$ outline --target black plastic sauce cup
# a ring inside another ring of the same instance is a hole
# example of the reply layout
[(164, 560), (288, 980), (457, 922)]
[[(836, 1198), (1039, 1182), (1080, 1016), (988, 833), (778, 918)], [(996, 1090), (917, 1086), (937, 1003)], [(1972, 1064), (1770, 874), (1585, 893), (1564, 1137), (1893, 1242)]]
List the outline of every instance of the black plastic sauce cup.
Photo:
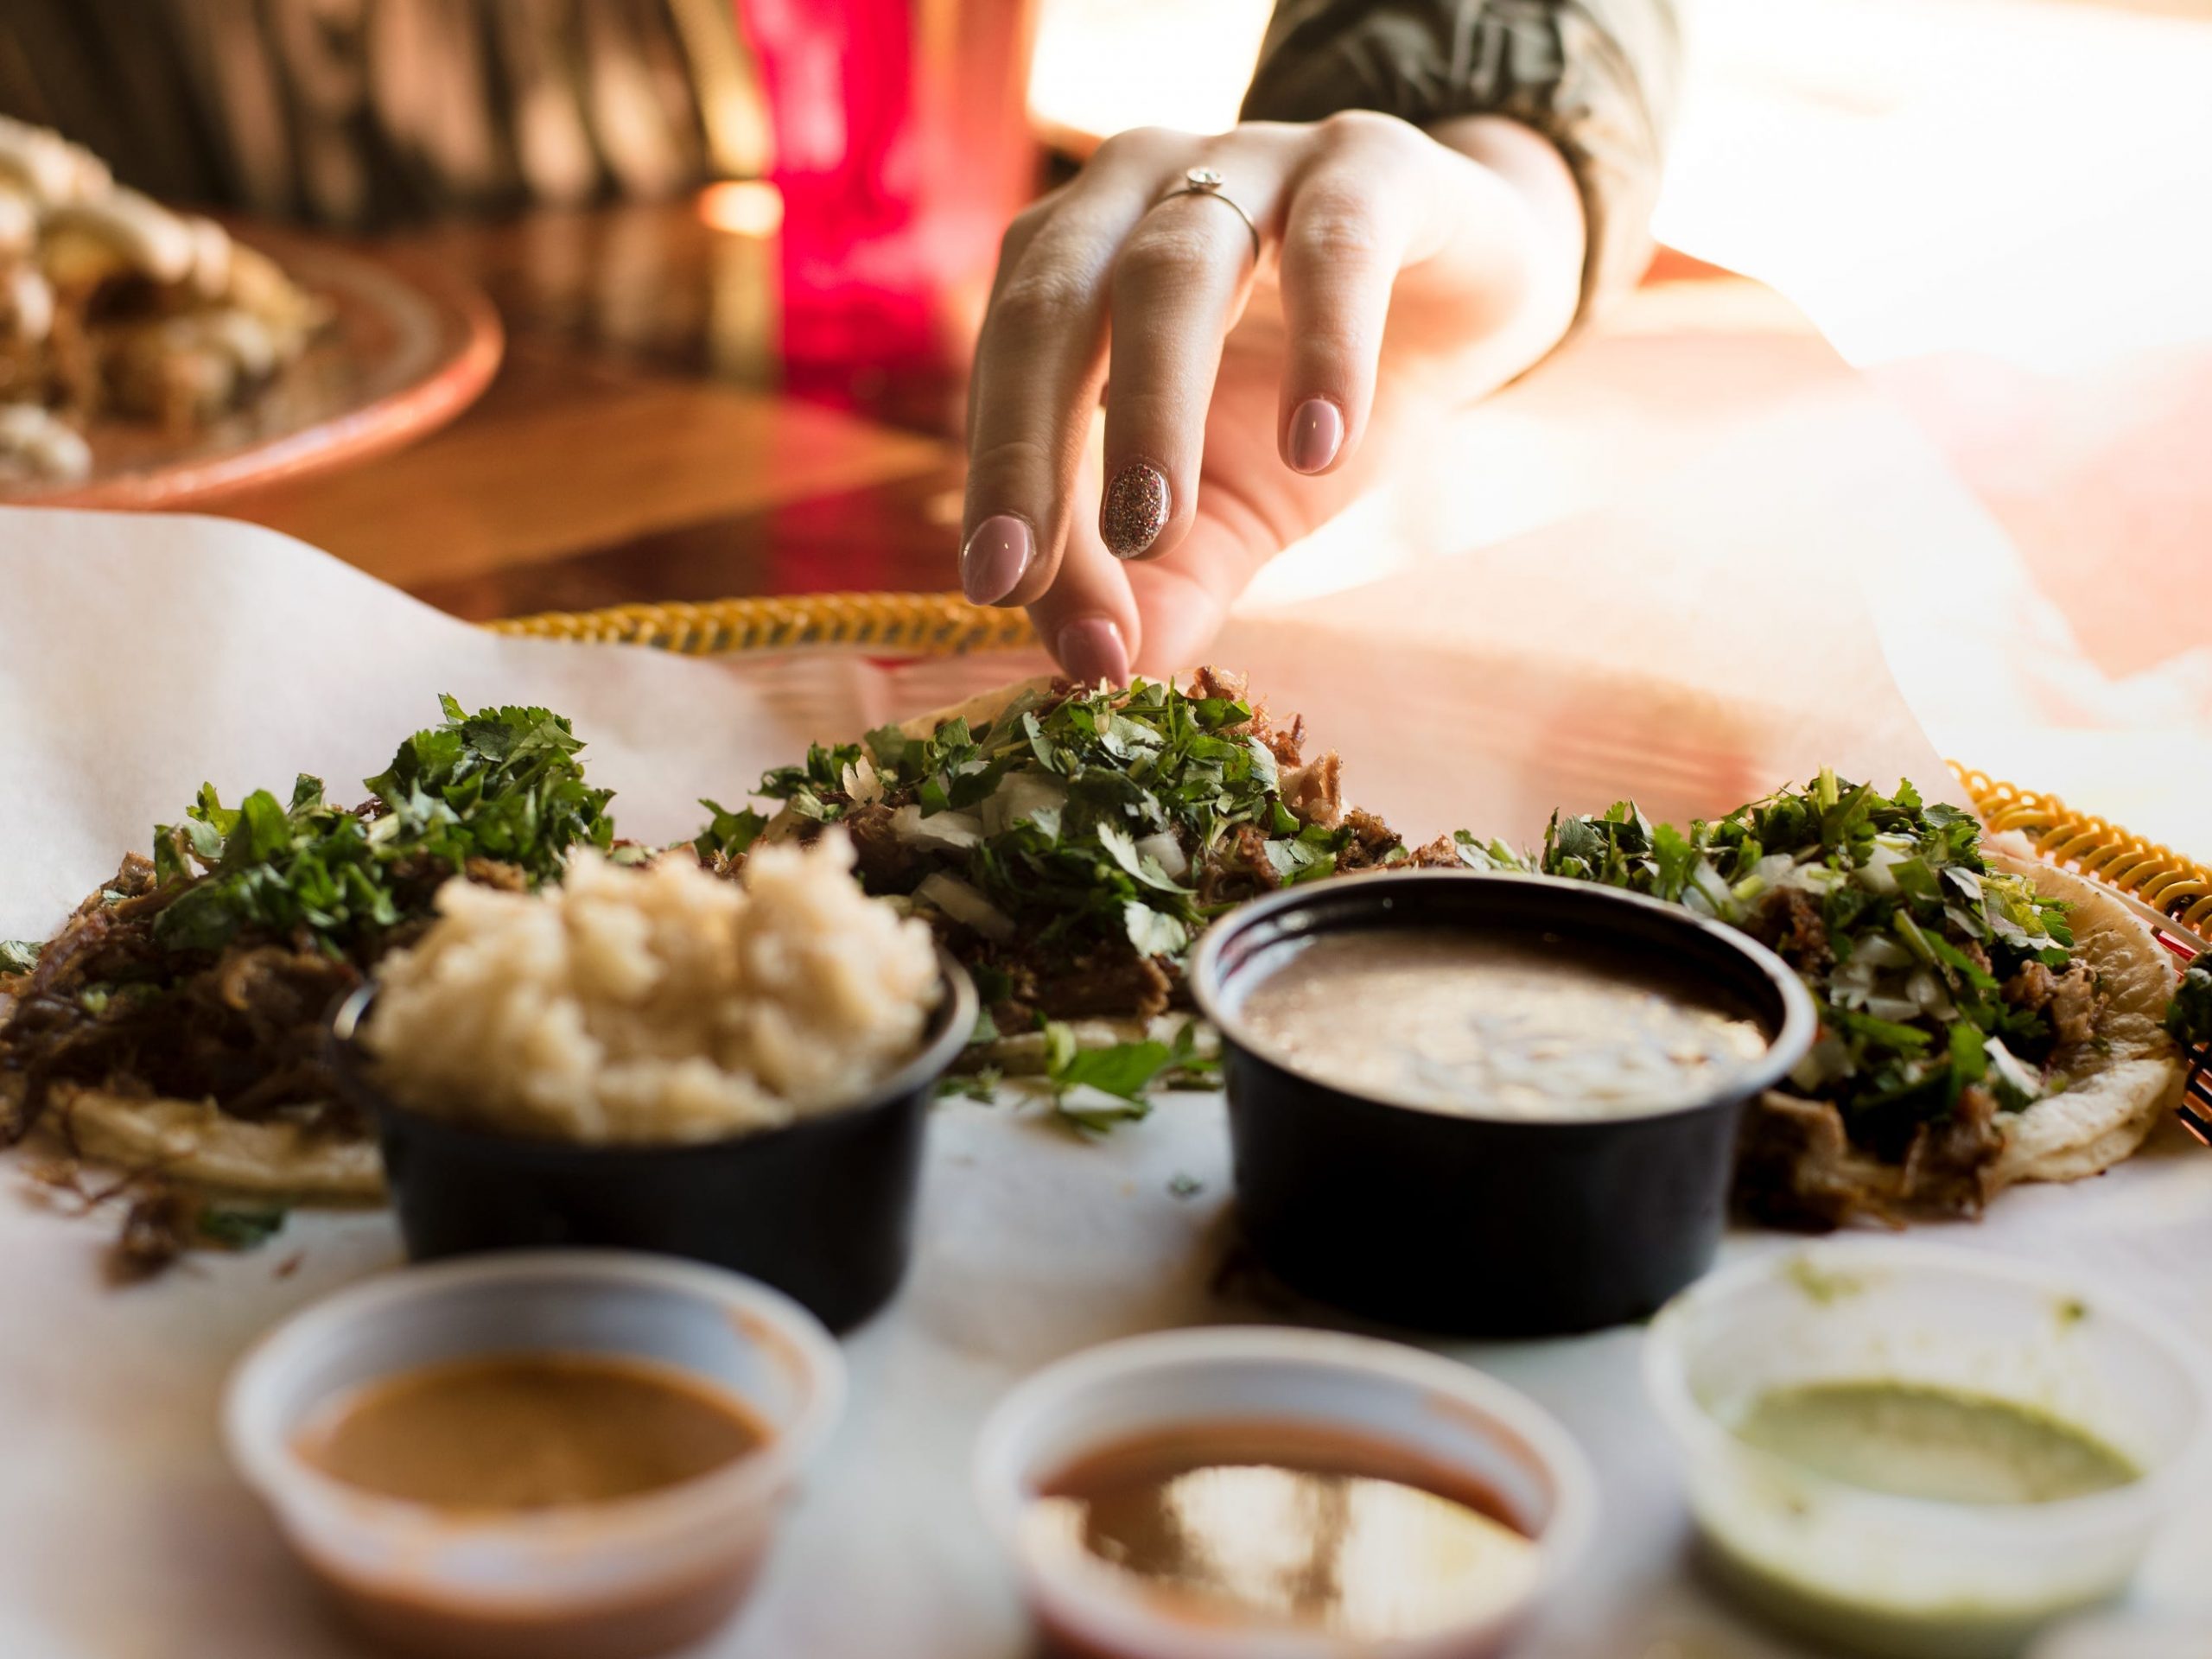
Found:
[[(1527, 1336), (1589, 1330), (1644, 1317), (1709, 1266), (1724, 1228), (1737, 1134), (1745, 1102), (1784, 1076), (1812, 1043), (1817, 1016), (1809, 995), (1785, 963), (1744, 934), (1677, 906), (1595, 885), (1537, 876), (1418, 870), (1318, 883), (1274, 895), (1236, 911), (1205, 936), (1190, 976), (1198, 1005), (1222, 1032), (1238, 1210), (1248, 1238), (1265, 1264), (1292, 1287), (1370, 1319), (1463, 1336)], [(1287, 960), (1302, 941), (1329, 934), (1414, 929), (1447, 931), (1549, 949), (1600, 969), (1608, 963), (1679, 985), (1685, 1000), (1731, 1010), (1758, 1025), (1770, 1039), (1762, 1058), (1729, 1077), (1720, 1092), (1678, 1110), (1570, 1121), (1529, 1121), (1459, 1116), (1382, 1102), (1315, 1081), (1270, 1059), (1247, 1039), (1237, 1014), (1242, 995)]]
[(856, 1103), (782, 1127), (716, 1141), (657, 1146), (586, 1145), (469, 1128), (397, 1106), (375, 1082), (358, 1033), (372, 1016), (374, 986), (354, 992), (334, 1012), (328, 1050), (342, 1096), (374, 1115), (389, 1185), (408, 1254), (416, 1261), (539, 1245), (627, 1248), (690, 1257), (741, 1271), (789, 1294), (837, 1332), (856, 1325), (891, 1299), (909, 1263), (928, 1116), (937, 1083), (969, 1039), (976, 1022), (976, 990), (963, 969), (941, 953), (944, 992), (916, 1056)]

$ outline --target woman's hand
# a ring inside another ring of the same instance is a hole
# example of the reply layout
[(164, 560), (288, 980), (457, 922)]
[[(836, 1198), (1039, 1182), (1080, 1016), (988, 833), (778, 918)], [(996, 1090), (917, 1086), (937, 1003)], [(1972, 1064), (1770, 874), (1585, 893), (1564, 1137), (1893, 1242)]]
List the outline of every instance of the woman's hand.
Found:
[[(962, 584), (975, 601), (1028, 607), (1045, 642), (1072, 677), (1125, 681), (1133, 667), (1172, 672), (1203, 649), (1237, 594), (1266, 560), (1332, 516), (1376, 470), (1392, 434), (1483, 396), (1536, 360), (1564, 334), (1575, 309), (1583, 255), (1580, 200), (1562, 157), (1538, 134), (1501, 117), (1467, 118), (1427, 133), (1390, 117), (1352, 111), (1313, 125), (1253, 124), (1211, 137), (1147, 129), (1109, 139), (1077, 178), (1025, 211), (1007, 231), (971, 383)], [(1217, 172), (1224, 200), (1175, 191), (1193, 167)], [(1102, 391), (1106, 404), (1103, 468), (1090, 438)]]

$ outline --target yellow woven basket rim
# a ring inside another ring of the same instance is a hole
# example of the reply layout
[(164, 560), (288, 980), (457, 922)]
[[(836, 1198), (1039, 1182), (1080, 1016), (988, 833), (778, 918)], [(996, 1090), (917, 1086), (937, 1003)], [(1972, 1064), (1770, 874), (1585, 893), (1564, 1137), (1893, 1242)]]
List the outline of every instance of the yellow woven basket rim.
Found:
[[(835, 645), (928, 655), (1024, 648), (1037, 642), (1023, 612), (974, 605), (956, 593), (845, 592), (733, 598), (698, 603), (639, 603), (582, 612), (552, 612), (503, 620), (487, 625), (503, 634), (582, 642), (644, 645), (689, 655), (711, 655), (805, 645)], [(2053, 861), (2104, 881), (2151, 909), (2168, 923), (2201, 933), (2212, 931), (2212, 868), (2099, 817), (2071, 810), (2060, 800), (1954, 763), (1951, 768), (1992, 830), (2019, 830)]]
[(583, 642), (644, 645), (685, 654), (711, 655), (813, 645), (842, 645), (936, 656), (1033, 645), (1036, 638), (1023, 612), (975, 605), (956, 593), (844, 592), (747, 597), (695, 603), (637, 603), (583, 612), (552, 612), (501, 620), (487, 626), (505, 634)]

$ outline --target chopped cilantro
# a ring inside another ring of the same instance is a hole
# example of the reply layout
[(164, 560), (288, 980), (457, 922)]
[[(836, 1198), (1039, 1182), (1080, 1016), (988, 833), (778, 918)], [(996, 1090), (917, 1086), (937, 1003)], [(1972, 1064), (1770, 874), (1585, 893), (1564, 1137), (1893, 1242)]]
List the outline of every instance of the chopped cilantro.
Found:
[(2212, 950), (2198, 954), (2186, 969), (2164, 1018), (2165, 1029), (2185, 1051), (2212, 1045)]
[(155, 865), (161, 882), (198, 879), (159, 914), (155, 938), (170, 950), (217, 951), (247, 928), (285, 936), (302, 931), (333, 955), (343, 955), (425, 908), (436, 884), (478, 856), (515, 867), (533, 884), (555, 876), (572, 846), (609, 847), (613, 835), (607, 791), (586, 786), (569, 721), (538, 708), (497, 708), (467, 715), (452, 697), (441, 697), (445, 721), (410, 736), (385, 772), (365, 782), (376, 798), (372, 807), (353, 811), (326, 802), (319, 779), (296, 778), (288, 804), (257, 790), (230, 809), (209, 784), (180, 823), (156, 830)]
[(960, 1097), (989, 1104), (1003, 1077), (1000, 1068), (985, 1066), (971, 1073), (950, 1073), (939, 1080), (937, 1091), (938, 1098)]
[(207, 1242), (225, 1249), (246, 1251), (264, 1243), (283, 1226), (288, 1212), (283, 1207), (238, 1207), (209, 1204), (200, 1208), (195, 1221), (196, 1232)]
[(699, 801), (713, 815), (708, 826), (695, 836), (694, 845), (701, 854), (741, 855), (747, 850), (766, 826), (766, 816), (750, 807), (732, 812), (711, 799)]
[[(768, 772), (756, 791), (804, 817), (834, 823), (866, 801), (914, 809), (924, 822), (950, 812), (972, 815), (974, 841), (931, 846), (926, 863), (970, 887), (1021, 932), (1070, 959), (1104, 945), (1179, 964), (1206, 924), (1232, 901), (1187, 874), (1228, 848), (1254, 847), (1237, 897), (1332, 874), (1353, 839), (1351, 830), (1307, 823), (1282, 803), (1277, 757), (1252, 729), (1252, 706), (1235, 697), (1189, 696), (1170, 683), (1138, 680), (1126, 692), (1101, 688), (1060, 697), (1024, 695), (985, 726), (952, 720), (925, 739), (881, 728), (858, 744), (811, 746), (804, 763)], [(715, 817), (697, 842), (721, 849), (734, 833), (757, 834), (745, 817), (707, 803)], [(978, 983), (987, 1007), (1006, 995), (1004, 985)], [(917, 873), (895, 891), (912, 891)]]
[[(1102, 1135), (1121, 1122), (1141, 1120), (1151, 1112), (1150, 1091), (1160, 1088), (1211, 1087), (1218, 1072), (1218, 1059), (1198, 1050), (1198, 1021), (1185, 1020), (1171, 1043), (1148, 1039), (1087, 1049), (1078, 1046), (1071, 1028), (1060, 1021), (1039, 1020), (1046, 1044), (1046, 1081), (1060, 1116), (1090, 1135)], [(1071, 1102), (1070, 1096), (1081, 1089), (1108, 1097), (1104, 1102)]]

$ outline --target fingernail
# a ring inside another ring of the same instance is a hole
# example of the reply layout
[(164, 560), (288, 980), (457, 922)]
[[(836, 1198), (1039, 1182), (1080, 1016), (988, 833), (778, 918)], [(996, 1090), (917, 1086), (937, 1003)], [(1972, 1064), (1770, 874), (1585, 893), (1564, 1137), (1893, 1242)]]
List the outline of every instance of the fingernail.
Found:
[(1098, 616), (1077, 620), (1065, 625), (1058, 634), (1056, 655), (1070, 678), (1085, 685), (1095, 684), (1103, 679), (1118, 687), (1127, 683), (1129, 674), (1128, 651), (1120, 630), (1113, 621)]
[(1302, 474), (1319, 473), (1335, 459), (1344, 436), (1344, 423), (1338, 407), (1325, 399), (1312, 398), (1300, 404), (1293, 415), (1288, 440), (1289, 461), (1294, 469)]
[(1002, 599), (1017, 587), (1032, 557), (1032, 541), (1027, 525), (1020, 518), (1003, 514), (992, 516), (979, 524), (961, 551), (960, 576), (963, 590), (970, 601), (988, 605)]
[(1164, 474), (1149, 464), (1136, 461), (1122, 468), (1109, 484), (1103, 498), (1100, 523), (1102, 538), (1110, 552), (1121, 558), (1131, 558), (1145, 551), (1159, 536), (1170, 514), (1170, 490)]

